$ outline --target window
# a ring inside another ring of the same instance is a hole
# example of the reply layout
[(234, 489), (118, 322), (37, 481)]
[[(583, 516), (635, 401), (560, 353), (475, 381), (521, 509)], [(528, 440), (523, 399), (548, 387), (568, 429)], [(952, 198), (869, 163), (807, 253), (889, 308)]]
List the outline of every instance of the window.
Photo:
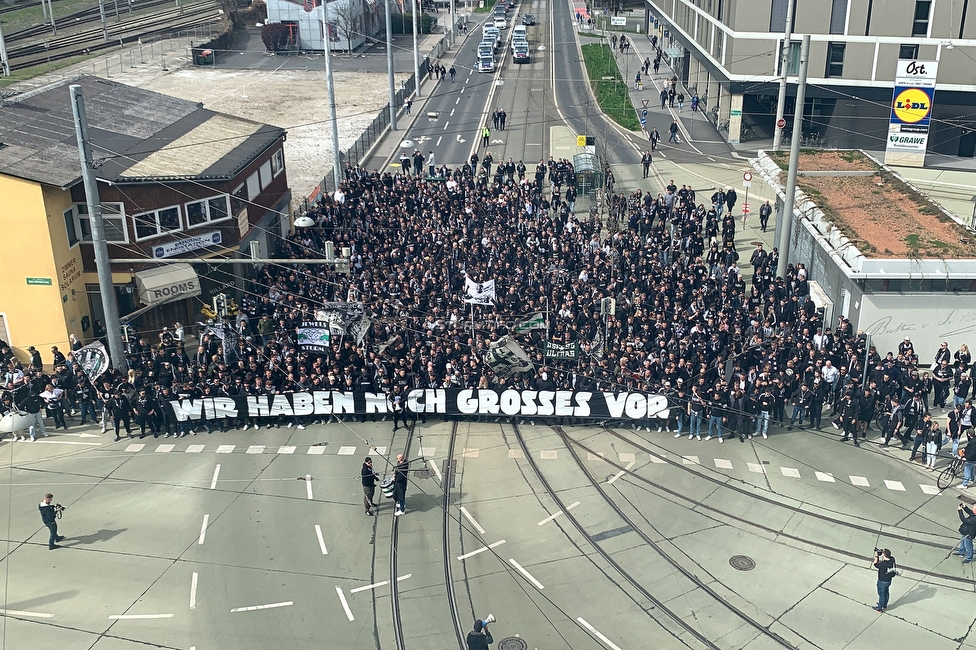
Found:
[(136, 240), (142, 240), (182, 230), (179, 206), (173, 206), (134, 215), (133, 220), (135, 227)]
[(829, 34), (844, 34), (847, 20), (848, 0), (832, 0), (829, 28)]
[(916, 0), (911, 36), (928, 37), (929, 18), (932, 2), (931, 0)]
[(910, 44), (906, 45), (901, 45), (899, 49), (899, 59), (914, 60), (918, 58), (919, 45), (915, 44)]
[[(73, 204), (71, 208), (63, 213), (69, 245), (73, 246), (79, 242), (91, 242), (92, 238), (90, 221), (88, 214), (87, 204)], [(111, 243), (127, 243), (128, 239), (125, 227), (125, 214), (123, 204), (119, 203), (101, 203), (106, 242)]]
[(843, 76), (844, 59), (846, 47), (846, 43), (828, 43), (828, 50), (826, 72), (826, 77), (839, 77)]
[(225, 219), (229, 217), (228, 206), (228, 195), (225, 194), (185, 204), (187, 223), (187, 227), (190, 228)]
[(272, 181), (271, 164), (270, 160), (263, 163), (259, 169), (260, 173), (260, 184), (261, 190), (266, 189)]
[[(787, 65), (786, 76), (796, 76), (799, 72), (799, 62), (801, 50), (801, 41), (791, 41), (789, 44), (789, 50), (787, 54)], [(782, 74), (782, 70), (778, 73)]]
[(283, 150), (279, 150), (273, 154), (271, 161), (272, 169), (272, 173), (273, 177), (277, 177), (284, 169)]
[(232, 192), (231, 202), (232, 214), (238, 215), (246, 208), (248, 199), (246, 185), (242, 184)]
[(769, 31), (783, 33), (785, 30), (788, 5), (789, 0), (772, 0), (769, 27)]

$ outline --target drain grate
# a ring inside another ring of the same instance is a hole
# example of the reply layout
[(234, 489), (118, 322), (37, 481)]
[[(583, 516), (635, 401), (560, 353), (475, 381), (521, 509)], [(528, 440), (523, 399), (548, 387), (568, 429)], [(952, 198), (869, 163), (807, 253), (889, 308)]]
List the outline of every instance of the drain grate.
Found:
[(503, 639), (497, 643), (497, 650), (527, 650), (528, 644), (522, 639), (518, 637), (508, 637)]
[(755, 561), (750, 557), (743, 555), (737, 555), (731, 557), (729, 561), (731, 566), (737, 570), (742, 571), (750, 571), (756, 567)]

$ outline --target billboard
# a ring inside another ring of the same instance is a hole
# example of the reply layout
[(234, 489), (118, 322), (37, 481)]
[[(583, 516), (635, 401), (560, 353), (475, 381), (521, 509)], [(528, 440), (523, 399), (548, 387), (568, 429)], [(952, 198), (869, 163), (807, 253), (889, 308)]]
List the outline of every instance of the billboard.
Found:
[(885, 152), (885, 164), (923, 167), (934, 100), (938, 61), (900, 60), (897, 63)]

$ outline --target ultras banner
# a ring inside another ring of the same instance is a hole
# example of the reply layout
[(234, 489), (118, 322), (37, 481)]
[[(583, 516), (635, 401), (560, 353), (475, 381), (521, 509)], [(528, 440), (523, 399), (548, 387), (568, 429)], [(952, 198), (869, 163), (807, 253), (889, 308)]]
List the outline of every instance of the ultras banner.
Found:
[[(439, 414), (454, 416), (476, 416), (481, 415), (618, 419), (668, 418), (669, 414), (668, 401), (665, 395), (636, 392), (611, 392), (514, 390), (497, 391), (485, 389), (415, 389), (407, 393), (406, 408), (413, 413)], [(168, 402), (177, 420), (214, 420), (243, 417), (293, 417), (336, 414), (340, 415), (385, 414), (393, 411), (387, 394), (332, 391), (315, 391), (272, 395), (204, 398)]]

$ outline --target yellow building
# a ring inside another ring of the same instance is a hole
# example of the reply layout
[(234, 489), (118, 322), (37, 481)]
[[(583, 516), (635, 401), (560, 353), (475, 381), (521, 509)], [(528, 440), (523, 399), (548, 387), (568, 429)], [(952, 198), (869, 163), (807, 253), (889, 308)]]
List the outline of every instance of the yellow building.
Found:
[(180, 262), (182, 257), (233, 256), (249, 251), (251, 242), (258, 241), (261, 251), (269, 251), (269, 234), (279, 231), (290, 197), (284, 165), (284, 129), (211, 112), (199, 104), (92, 77), (82, 77), (20, 96), (3, 99), (0, 114), (0, 337), (26, 362), (30, 345), (38, 348), (46, 365), (51, 363), (52, 345), (67, 353), (70, 333), (86, 344), (95, 338), (96, 322), (103, 319), (68, 88), (73, 82), (83, 86), (111, 259), (146, 259), (145, 263), (113, 263), (113, 277), (122, 317), (130, 316), (136, 328), (152, 331), (176, 320), (189, 323), (214, 293), (241, 289), (232, 275), (215, 279)]

